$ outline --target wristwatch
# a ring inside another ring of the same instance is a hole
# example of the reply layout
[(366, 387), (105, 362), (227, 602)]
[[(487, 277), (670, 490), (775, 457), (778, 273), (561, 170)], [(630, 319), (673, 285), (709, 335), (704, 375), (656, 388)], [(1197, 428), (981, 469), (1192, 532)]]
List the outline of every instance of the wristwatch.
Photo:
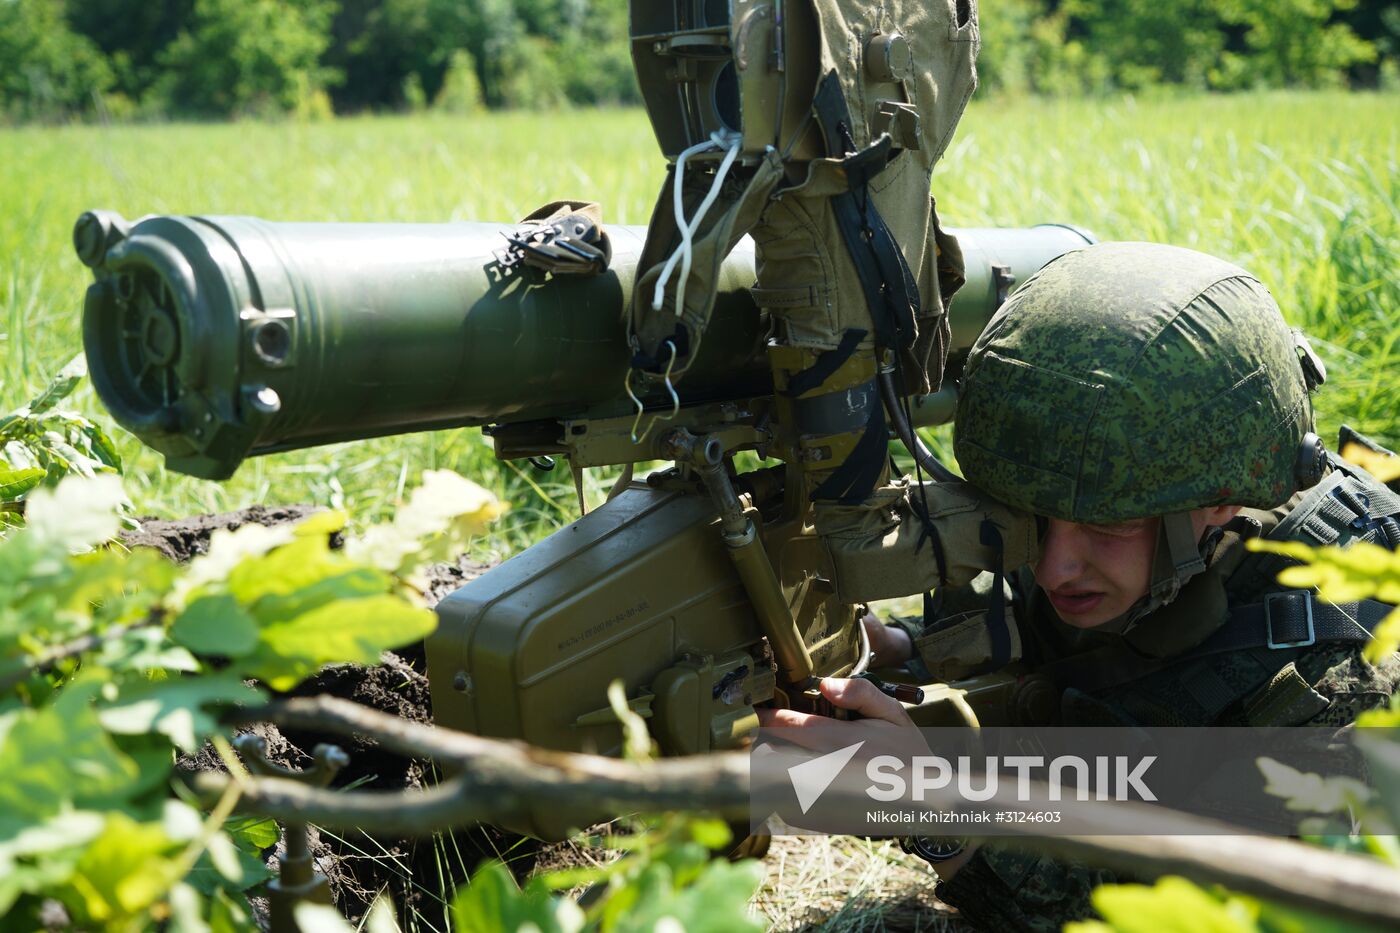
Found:
[(907, 836), (900, 839), (901, 849), (917, 855), (933, 866), (951, 860), (963, 852), (966, 847), (966, 839), (962, 837), (942, 836)]

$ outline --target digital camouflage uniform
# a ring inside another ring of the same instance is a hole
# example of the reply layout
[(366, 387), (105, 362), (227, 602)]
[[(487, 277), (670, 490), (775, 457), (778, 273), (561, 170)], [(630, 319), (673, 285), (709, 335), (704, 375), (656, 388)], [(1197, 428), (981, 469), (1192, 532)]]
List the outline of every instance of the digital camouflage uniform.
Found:
[[(994, 318), (969, 355), (956, 426), (955, 452), (968, 480), (1015, 509), (1074, 522), (1102, 524), (1162, 515), (1150, 593), (1124, 617), (1087, 631), (1063, 623), (1026, 567), (1006, 578), (1004, 613), (988, 611), (995, 578), (986, 573), (970, 586), (938, 594), (924, 624), (901, 623), (915, 640), (915, 672), (950, 681), (999, 666), (988, 630), (996, 614), (1009, 618), (1015, 663), (1052, 681), (1061, 699), (1050, 720), (1069, 725), (1211, 726), (1346, 725), (1364, 710), (1382, 706), (1400, 685), (1400, 656), (1373, 667), (1360, 656), (1369, 630), (1391, 607), (1371, 601), (1331, 608), (1275, 582), (1286, 558), (1247, 551), (1242, 539), (1256, 535), (1325, 545), (1369, 541), (1394, 549), (1400, 542), (1400, 497), (1364, 472), (1322, 451), (1312, 428), (1309, 392), (1324, 376), (1303, 339), (1290, 332), (1265, 288), (1241, 269), (1192, 251), (1144, 244), (1105, 244), (1060, 257), (1027, 282)], [(985, 845), (936, 893), (987, 929), (1052, 929), (1092, 914), (1088, 895), (1096, 885), (1121, 879), (1106, 871)], [(1192, 509), (1225, 503), (1248, 506), (1229, 525), (1183, 545), (1179, 529)]]

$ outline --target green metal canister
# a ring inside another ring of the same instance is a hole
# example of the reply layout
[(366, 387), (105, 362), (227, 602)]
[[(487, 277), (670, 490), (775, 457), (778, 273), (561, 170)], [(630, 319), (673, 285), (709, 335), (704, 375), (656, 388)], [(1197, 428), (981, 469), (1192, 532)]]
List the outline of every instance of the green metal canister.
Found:
[[(632, 408), (624, 387), (630, 353), (625, 336), (626, 304), (646, 228), (611, 226), (613, 257), (609, 271), (593, 277), (549, 277), (530, 269), (505, 270), (495, 255), (510, 224), (359, 224), (275, 223), (248, 217), (146, 217), (132, 224), (109, 212), (88, 212), (79, 219), (74, 236), (79, 257), (95, 271), (84, 309), (84, 343), (95, 388), (119, 424), (165, 456), (170, 469), (210, 479), (228, 478), (247, 456), (383, 435), (497, 423), (620, 416)], [(684, 403), (751, 397), (772, 391), (765, 355), (767, 323), (747, 294), (754, 277), (752, 244), (744, 240), (724, 264), (715, 315), (697, 359), (678, 388)], [(1021, 280), (1064, 251), (1093, 241), (1070, 227), (1042, 227), (958, 232), (968, 264), (968, 283), (952, 304), (955, 343), (975, 337), (1005, 292), (996, 282)], [(644, 398), (648, 407), (670, 407), (669, 396)]]

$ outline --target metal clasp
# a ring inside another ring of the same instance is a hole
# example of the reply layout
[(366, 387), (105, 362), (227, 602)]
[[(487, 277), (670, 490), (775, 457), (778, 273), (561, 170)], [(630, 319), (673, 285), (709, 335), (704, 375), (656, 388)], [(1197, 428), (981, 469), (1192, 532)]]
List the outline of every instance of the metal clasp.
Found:
[[(1267, 594), (1264, 599), (1264, 603), (1267, 643), (1268, 649), (1283, 649), (1307, 647), (1316, 643), (1316, 636), (1313, 609), (1313, 598), (1310, 592), (1294, 590)], [(1301, 596), (1304, 602), (1307, 633), (1305, 638), (1293, 641), (1277, 641), (1274, 634), (1273, 617), (1273, 605), (1276, 601), (1289, 599)]]

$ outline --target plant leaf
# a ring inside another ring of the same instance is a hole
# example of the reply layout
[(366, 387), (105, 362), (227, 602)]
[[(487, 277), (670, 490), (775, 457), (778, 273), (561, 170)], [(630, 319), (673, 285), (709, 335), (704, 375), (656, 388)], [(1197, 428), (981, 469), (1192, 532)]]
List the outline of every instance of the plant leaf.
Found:
[(1346, 809), (1353, 804), (1362, 804), (1371, 797), (1371, 791), (1365, 783), (1349, 777), (1326, 777), (1313, 773), (1302, 772), (1286, 764), (1265, 756), (1257, 759), (1257, 764), (1266, 779), (1265, 793), (1285, 799), (1287, 810), (1317, 813), (1335, 813)]
[(101, 724), (115, 735), (137, 735), (155, 731), (168, 737), (178, 748), (187, 753), (197, 751), (205, 738), (217, 730), (217, 718), (205, 707), (255, 703), (262, 699), (261, 693), (230, 673), (212, 676), (180, 677), (144, 684), (134, 689), (124, 690), (116, 702), (101, 709), (98, 714)]
[(366, 665), (377, 664), (383, 651), (421, 639), (436, 627), (436, 615), (429, 610), (412, 606), (400, 598), (386, 594), (324, 604), (290, 620), (265, 626), (261, 631), (258, 651), (239, 665), (241, 669), (277, 690), (287, 690), (328, 663), (345, 662)]
[(258, 643), (258, 623), (230, 594), (213, 594), (196, 598), (177, 616), (170, 629), (170, 636), (174, 641), (199, 654), (241, 657), (252, 652)]
[(1166, 875), (1153, 886), (1134, 884), (1102, 885), (1093, 891), (1091, 897), (1093, 905), (1113, 930), (1119, 933), (1256, 933), (1259, 928), (1250, 915), (1244, 901), (1235, 897), (1224, 903), (1184, 878)]
[(46, 471), (38, 468), (26, 468), (22, 469), (0, 471), (0, 501), (9, 502), (15, 502), (19, 500), (28, 492), (38, 486), (46, 475)]
[(41, 393), (28, 407), (30, 415), (38, 415), (48, 411), (69, 395), (76, 387), (87, 373), (86, 356), (80, 353), (65, 365)]

